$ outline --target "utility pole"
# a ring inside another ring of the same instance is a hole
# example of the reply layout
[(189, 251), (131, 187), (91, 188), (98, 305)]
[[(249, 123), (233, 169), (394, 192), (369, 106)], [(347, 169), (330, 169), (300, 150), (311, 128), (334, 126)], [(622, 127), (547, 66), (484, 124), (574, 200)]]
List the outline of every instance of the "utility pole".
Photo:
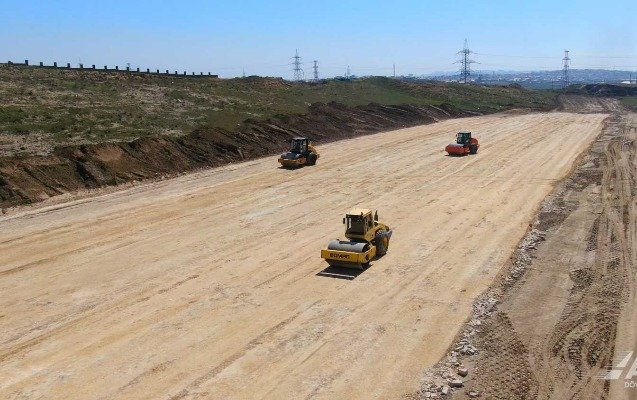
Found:
[(456, 54), (460, 54), (460, 59), (456, 62), (461, 64), (460, 72), (461, 78), (464, 83), (467, 83), (471, 73), (470, 65), (476, 62), (469, 58), (470, 54), (473, 53), (468, 47), (468, 42), (465, 38), (464, 44), (464, 48)]
[(247, 77), (246, 76), (245, 72), (245, 68), (243, 68), (242, 77), (243, 78)]
[(569, 85), (569, 78), (568, 74), (570, 66), (569, 65), (570, 59), (568, 50), (564, 50), (563, 67), (563, 74), (562, 78), (563, 82), (563, 88), (567, 88)]
[(393, 67), (393, 78), (396, 78), (396, 67), (394, 62)]
[(313, 63), (313, 78), (314, 82), (318, 82), (319, 78), (318, 65), (318, 60), (314, 60)]
[(302, 71), (301, 64), (301, 58), (298, 54), (298, 49), (297, 49), (293, 58), (293, 80), (298, 82), (303, 80), (304, 76), (303, 69)]
[(346, 77), (348, 79), (350, 79), (350, 67), (349, 65), (347, 66)]

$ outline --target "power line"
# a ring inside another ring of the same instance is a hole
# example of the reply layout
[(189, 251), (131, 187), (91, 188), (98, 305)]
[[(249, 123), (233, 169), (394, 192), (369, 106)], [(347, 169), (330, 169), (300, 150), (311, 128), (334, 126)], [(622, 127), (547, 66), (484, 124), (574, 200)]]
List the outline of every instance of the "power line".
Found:
[[(562, 72), (562, 68), (558, 68), (546, 66), (534, 65), (526, 65), (494, 64), (480, 62), (481, 66), (493, 67), (497, 67), (501, 69), (506, 68), (522, 68), (526, 69), (526, 72), (540, 70), (558, 71)], [(637, 68), (637, 65), (591, 65), (577, 63), (578, 69), (606, 69), (629, 68)], [(430, 67), (413, 67), (417, 69), (429, 68)], [(569, 70), (572, 68), (569, 64)], [(525, 72), (524, 70), (519, 72)], [(579, 53), (578, 58), (579, 60)]]
[(469, 59), (469, 55), (473, 53), (468, 47), (468, 42), (465, 38), (464, 44), (464, 48), (457, 53), (461, 56), (460, 60), (455, 63), (461, 63), (460, 73), (462, 77), (464, 83), (466, 83), (469, 78), (471, 73), (471, 69), (470, 65), (473, 63), (476, 63), (476, 61)]
[(473, 52), (474, 54), (484, 56), (497, 57), (516, 58), (537, 59), (555, 59), (558, 57), (537, 56), (512, 55), (495, 54), (491, 54), (483, 53)]
[(304, 75), (303, 71), (301, 67), (301, 58), (298, 54), (298, 50), (299, 49), (295, 50), (295, 55), (293, 58), (293, 80), (299, 82), (297, 81), (301, 81), (304, 79)]
[[(482, 56), (497, 57), (513, 58), (536, 59), (557, 59), (557, 56), (531, 56), (523, 55), (501, 54), (495, 54), (474, 52), (474, 54)], [(607, 59), (632, 59), (637, 58), (637, 55), (631, 56), (625, 56), (603, 55), (581, 54), (578, 53), (578, 58), (584, 58)]]
[(583, 65), (577, 64), (580, 68), (578, 69), (587, 68), (599, 69), (618, 68), (637, 68), (637, 65)]
[(581, 54), (577, 53), (578, 58), (588, 58), (609, 59), (632, 59), (637, 58), (637, 55), (629, 56), (621, 56), (601, 55)]

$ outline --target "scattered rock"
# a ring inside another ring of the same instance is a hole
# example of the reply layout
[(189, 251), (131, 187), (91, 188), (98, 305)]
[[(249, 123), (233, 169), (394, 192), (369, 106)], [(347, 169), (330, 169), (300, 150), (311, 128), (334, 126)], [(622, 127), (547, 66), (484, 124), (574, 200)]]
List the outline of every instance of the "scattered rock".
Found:
[(464, 377), (466, 377), (468, 374), (468, 369), (463, 367), (459, 368), (458, 368), (457, 372), (459, 376)]
[(463, 383), (462, 380), (458, 379), (455, 379), (449, 382), (450, 387), (454, 388), (458, 388), (463, 387)]
[(480, 392), (476, 391), (470, 391), (468, 394), (469, 397), (472, 398), (476, 398), (480, 396)]
[(450, 388), (447, 386), (443, 386), (440, 391), (442, 395), (447, 395), (449, 392)]

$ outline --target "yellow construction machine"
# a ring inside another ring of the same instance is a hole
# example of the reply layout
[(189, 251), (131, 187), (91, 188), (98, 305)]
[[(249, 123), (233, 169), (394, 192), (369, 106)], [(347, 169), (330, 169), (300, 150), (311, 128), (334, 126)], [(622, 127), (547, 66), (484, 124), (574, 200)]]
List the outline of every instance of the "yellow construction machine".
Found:
[(388, 249), (392, 232), (387, 225), (378, 222), (378, 213), (368, 209), (353, 209), (343, 218), (343, 222), (346, 226), (345, 237), (349, 240), (343, 240), (337, 239), (330, 242), (327, 248), (321, 251), (321, 257), (327, 261), (330, 266), (335, 266), (362, 269), (366, 269), (372, 259), (385, 255)]
[(310, 142), (308, 138), (297, 137), (292, 139), (290, 151), (281, 155), (277, 161), (285, 168), (295, 168), (307, 165), (315, 165), (320, 155), (314, 146)]

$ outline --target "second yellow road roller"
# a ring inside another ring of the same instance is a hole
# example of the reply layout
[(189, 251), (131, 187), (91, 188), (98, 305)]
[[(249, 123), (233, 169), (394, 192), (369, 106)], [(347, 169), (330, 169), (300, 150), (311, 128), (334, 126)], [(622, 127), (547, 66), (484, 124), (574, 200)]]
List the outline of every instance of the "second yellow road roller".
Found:
[(281, 155), (278, 160), (282, 167), (287, 168), (297, 168), (308, 165), (315, 165), (320, 155), (314, 146), (313, 146), (308, 138), (298, 137), (291, 140), (291, 146), (289, 151)]

